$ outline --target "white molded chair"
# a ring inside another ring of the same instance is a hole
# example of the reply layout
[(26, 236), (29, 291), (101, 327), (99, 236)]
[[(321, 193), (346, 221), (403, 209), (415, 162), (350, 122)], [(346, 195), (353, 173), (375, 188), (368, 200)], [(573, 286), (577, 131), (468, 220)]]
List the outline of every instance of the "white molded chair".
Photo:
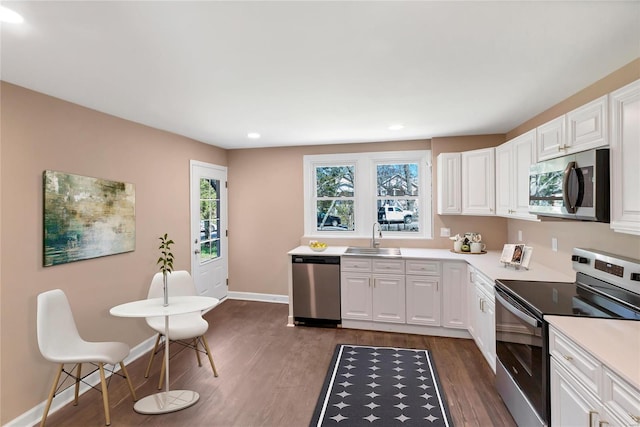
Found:
[[(137, 398), (123, 360), (129, 355), (130, 349), (125, 343), (117, 342), (89, 342), (82, 339), (78, 332), (68, 300), (63, 291), (59, 289), (55, 289), (39, 294), (37, 298), (37, 338), (40, 351), (43, 357), (47, 360), (59, 364), (40, 425), (44, 426), (53, 398), (57, 390), (62, 372), (75, 380), (75, 394), (74, 405), (78, 404), (80, 382), (83, 378), (81, 368), (83, 363), (91, 363), (98, 366), (100, 373), (102, 395), (106, 421), (106, 425), (110, 425), (110, 416), (108, 395), (104, 364), (115, 365), (119, 364), (129, 387), (132, 398), (135, 402)], [(67, 372), (64, 368), (64, 364), (73, 364), (77, 366), (76, 375), (73, 375), (73, 367)]]
[[(202, 316), (200, 312), (169, 316), (169, 340), (191, 348), (195, 350), (198, 365), (202, 366), (200, 352), (207, 354), (211, 367), (216, 378), (218, 374), (208, 344), (204, 336), (208, 329), (208, 323)], [(188, 271), (174, 271), (168, 275), (168, 289), (169, 297), (176, 296), (193, 296), (197, 295), (194, 283)], [(157, 338), (144, 377), (148, 378), (154, 357), (159, 350), (160, 342), (165, 333), (165, 317), (148, 317), (145, 322), (158, 333)], [(153, 278), (148, 293), (148, 298), (163, 298), (163, 273), (156, 273)], [(165, 371), (165, 361), (164, 356), (158, 386), (161, 390)]]

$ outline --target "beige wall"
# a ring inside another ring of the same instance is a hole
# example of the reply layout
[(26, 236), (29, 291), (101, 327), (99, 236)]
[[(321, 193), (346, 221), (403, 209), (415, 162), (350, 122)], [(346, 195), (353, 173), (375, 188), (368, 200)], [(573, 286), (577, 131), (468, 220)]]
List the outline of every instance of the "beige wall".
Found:
[[(228, 152), (229, 168), (229, 202), (230, 258), (229, 275), (230, 291), (236, 291), (287, 295), (288, 267), (287, 252), (297, 246), (309, 242), (304, 237), (303, 211), (304, 207), (303, 188), (303, 156), (315, 154), (413, 150), (429, 149), (431, 145), (435, 154), (445, 150), (445, 146), (450, 151), (460, 151), (497, 145), (504, 141), (504, 135), (475, 137), (443, 138), (429, 140), (321, 146), (232, 150)], [(450, 227), (453, 233), (472, 231), (481, 232), (491, 247), (501, 247), (506, 238), (506, 220), (502, 218), (441, 216), (434, 215), (434, 235), (439, 236), (440, 227)], [(446, 238), (436, 238), (432, 240), (418, 239), (383, 239), (382, 246), (388, 247), (394, 246), (440, 248), (449, 248), (452, 242)], [(335, 245), (369, 245), (369, 239), (326, 239), (322, 240)]]
[[(38, 350), (35, 333), (37, 294), (48, 289), (61, 288), (68, 294), (81, 334), (93, 340), (122, 340), (133, 346), (152, 335), (142, 320), (113, 318), (107, 310), (116, 304), (146, 297), (148, 285), (156, 270), (158, 236), (166, 232), (175, 240), (176, 269), (190, 269), (189, 220), (189, 160), (193, 159), (226, 166), (226, 151), (179, 136), (136, 124), (2, 82), (1, 91), (1, 184), (2, 228), (1, 313), (2, 362), (1, 425), (46, 400), (55, 367), (43, 359)], [(42, 268), (42, 172), (49, 169), (134, 183), (136, 187), (136, 248), (134, 252), (50, 267)]]
[[(523, 232), (523, 242), (534, 247), (533, 260), (543, 264), (571, 275), (572, 271), (570, 256), (573, 247), (593, 248), (640, 259), (640, 236), (635, 236), (614, 232), (610, 230), (609, 224), (597, 224), (585, 222), (567, 221), (556, 221), (536, 223), (518, 220), (508, 220), (508, 242), (517, 242), (518, 230)], [(511, 139), (552, 119), (568, 112), (590, 101), (617, 89), (640, 78), (640, 57), (629, 64), (526, 122), (508, 133), (506, 138)], [(558, 252), (551, 251), (551, 238), (558, 239)]]

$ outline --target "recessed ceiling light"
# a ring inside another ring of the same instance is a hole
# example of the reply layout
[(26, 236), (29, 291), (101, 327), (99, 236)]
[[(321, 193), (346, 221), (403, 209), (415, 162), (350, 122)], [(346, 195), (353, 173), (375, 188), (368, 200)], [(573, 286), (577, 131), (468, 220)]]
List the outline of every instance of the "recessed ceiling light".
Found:
[(404, 125), (400, 124), (389, 125), (388, 129), (393, 131), (400, 130), (404, 128)]
[(247, 134), (247, 137), (251, 139), (258, 139), (262, 136), (258, 133), (254, 132), (251, 132)]
[(3, 6), (0, 6), (0, 20), (1, 22), (12, 23), (22, 23), (24, 20), (22, 16), (14, 11), (10, 9)]

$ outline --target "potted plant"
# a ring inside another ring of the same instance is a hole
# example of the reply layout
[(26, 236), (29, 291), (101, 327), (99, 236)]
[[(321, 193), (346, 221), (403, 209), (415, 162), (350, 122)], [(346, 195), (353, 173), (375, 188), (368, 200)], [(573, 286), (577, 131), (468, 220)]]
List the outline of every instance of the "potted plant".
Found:
[(171, 251), (171, 246), (175, 242), (169, 238), (166, 232), (163, 237), (162, 235), (159, 239), (161, 243), (159, 247), (161, 254), (156, 264), (160, 264), (160, 270), (163, 274), (164, 306), (168, 306), (168, 274), (172, 273), (174, 257)]

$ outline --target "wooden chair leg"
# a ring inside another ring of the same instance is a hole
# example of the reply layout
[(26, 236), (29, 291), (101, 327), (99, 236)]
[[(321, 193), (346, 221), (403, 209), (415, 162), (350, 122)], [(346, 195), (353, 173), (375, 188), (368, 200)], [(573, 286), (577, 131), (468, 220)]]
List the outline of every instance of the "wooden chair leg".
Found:
[(137, 401), (137, 397), (134, 389), (129, 375), (125, 365), (123, 361), (121, 361), (120, 364), (121, 370), (122, 370), (129, 387), (131, 395), (133, 399), (133, 401)]
[(148, 363), (147, 369), (146, 369), (144, 377), (147, 378), (149, 377), (150, 370), (156, 353), (157, 351), (161, 336), (161, 334), (158, 334), (157, 337), (153, 350), (151, 353), (150, 359)]
[(198, 340), (196, 337), (193, 341), (193, 345), (195, 350), (196, 358), (197, 358), (198, 366), (201, 367), (202, 365), (200, 355), (200, 353), (198, 349)]
[(105, 425), (109, 426), (111, 424), (110, 419), (109, 405), (108, 392), (105, 375), (104, 368), (104, 363), (98, 363), (99, 368), (101, 381), (101, 385), (103, 400), (106, 421)]
[(76, 376), (75, 391), (74, 401), (73, 405), (76, 406), (78, 405), (79, 393), (80, 380), (81, 376), (81, 371), (82, 363), (78, 363), (77, 366)]
[(58, 369), (52, 386), (50, 391), (44, 411), (40, 425), (40, 427), (44, 427), (49, 410), (61, 375), (63, 368), (64, 364), (60, 364)]
[(218, 377), (218, 375), (212, 356), (208, 345), (204, 335), (200, 337), (202, 341), (203, 345), (205, 349), (211, 365), (215, 377)]
[(164, 352), (166, 352), (166, 347), (164, 351), (163, 350), (162, 365), (160, 373), (160, 376), (157, 389), (160, 390), (162, 389), (162, 384), (164, 379), (165, 371), (165, 359)]

